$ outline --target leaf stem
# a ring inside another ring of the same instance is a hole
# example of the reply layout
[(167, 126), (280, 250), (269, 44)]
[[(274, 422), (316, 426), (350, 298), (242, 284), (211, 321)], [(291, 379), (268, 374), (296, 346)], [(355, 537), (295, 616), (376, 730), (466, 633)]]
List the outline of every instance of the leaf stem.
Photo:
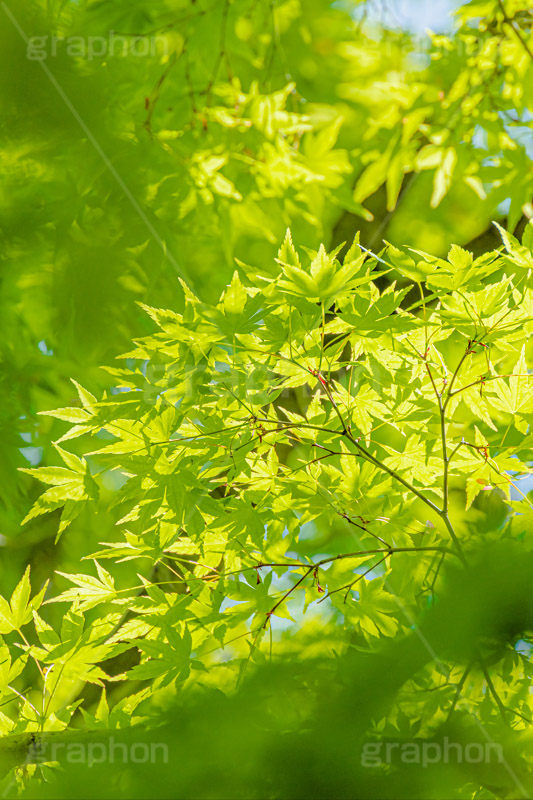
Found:
[(508, 15), (506, 11), (502, 0), (498, 0), (499, 5), (504, 18), (504, 23), (510, 27), (521, 44), (523, 48), (533, 62), (533, 52), (530, 47), (528, 43), (524, 37), (520, 28)]

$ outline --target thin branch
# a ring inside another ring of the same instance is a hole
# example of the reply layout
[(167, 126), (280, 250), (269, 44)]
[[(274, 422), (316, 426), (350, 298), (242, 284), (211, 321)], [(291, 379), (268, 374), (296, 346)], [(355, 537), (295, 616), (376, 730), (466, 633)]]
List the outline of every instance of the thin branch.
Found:
[(410, 483), (403, 478), (394, 470), (390, 468), (383, 462), (373, 455), (364, 447), (359, 442), (353, 435), (346, 424), (334, 398), (327, 382), (320, 374), (315, 375), (320, 381), (326, 392), (341, 423), (343, 429), (341, 434), (351, 441), (364, 456), (373, 464), (389, 474), (392, 477), (399, 482), (432, 509), (437, 515), (441, 516), (443, 512), (432, 501), (427, 498)]
[(506, 11), (502, 0), (498, 0), (499, 5), (504, 18), (504, 23), (510, 27), (521, 44), (523, 48), (533, 62), (533, 53), (519, 26), (515, 22), (514, 20), (509, 17)]
[(461, 696), (463, 687), (466, 680), (472, 668), (472, 661), (467, 666), (457, 686), (455, 695), (450, 708), (448, 712), (447, 721), (449, 721), (455, 709), (456, 705), (458, 701)]
[(531, 724), (531, 719), (529, 719), (519, 712), (505, 705), (502, 701), (498, 693), (490, 676), (490, 674), (480, 653), (477, 653), (479, 659), (481, 668), (491, 694), (497, 705), (503, 720), (507, 724), (509, 724), (505, 713), (511, 713), (521, 718), (529, 724)]
[(151, 125), (152, 119), (158, 100), (159, 100), (162, 86), (172, 69), (174, 67), (182, 53), (178, 57), (178, 54), (175, 50), (170, 58), (167, 66), (155, 85), (153, 90), (148, 100), (148, 111), (144, 125), (148, 132), (151, 133)]
[(447, 515), (448, 511), (448, 486), (449, 458), (447, 452), (446, 425), (446, 419), (445, 410), (442, 399), (442, 395), (438, 390), (432, 374), (430, 366), (427, 360), (427, 350), (424, 358), (424, 362), (432, 385), (434, 390), (438, 405), (440, 421), (443, 468), (443, 504), (442, 513)]
[(212, 92), (222, 60), (225, 54), (225, 47), (227, 23), (230, 3), (230, 0), (225, 0), (222, 12), (219, 45), (214, 64), (212, 74), (206, 89), (206, 105), (209, 106), (211, 101)]

